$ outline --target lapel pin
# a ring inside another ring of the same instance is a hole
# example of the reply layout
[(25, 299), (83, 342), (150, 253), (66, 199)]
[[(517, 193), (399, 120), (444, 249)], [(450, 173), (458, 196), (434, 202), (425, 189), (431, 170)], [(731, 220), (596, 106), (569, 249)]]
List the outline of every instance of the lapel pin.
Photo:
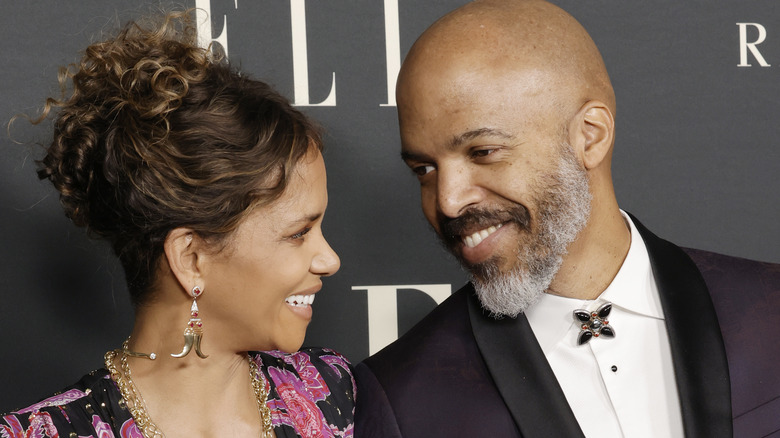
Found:
[(582, 309), (577, 309), (572, 313), (576, 322), (580, 323), (581, 330), (578, 336), (577, 344), (582, 345), (588, 343), (592, 338), (601, 336), (608, 337), (615, 337), (614, 329), (610, 326), (607, 318), (611, 311), (612, 307), (612, 303), (605, 303), (592, 312)]

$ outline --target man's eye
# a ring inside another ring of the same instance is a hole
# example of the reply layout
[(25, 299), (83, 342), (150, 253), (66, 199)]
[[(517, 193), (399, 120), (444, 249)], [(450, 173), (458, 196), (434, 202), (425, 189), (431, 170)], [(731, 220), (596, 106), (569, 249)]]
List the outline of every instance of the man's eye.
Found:
[(421, 176), (425, 175), (431, 172), (435, 169), (434, 166), (430, 165), (424, 165), (422, 166), (416, 166), (412, 168), (412, 170), (416, 175)]
[(473, 158), (482, 158), (487, 156), (491, 154), (497, 150), (498, 149), (492, 148), (488, 149), (482, 149), (472, 150), (471, 154)]

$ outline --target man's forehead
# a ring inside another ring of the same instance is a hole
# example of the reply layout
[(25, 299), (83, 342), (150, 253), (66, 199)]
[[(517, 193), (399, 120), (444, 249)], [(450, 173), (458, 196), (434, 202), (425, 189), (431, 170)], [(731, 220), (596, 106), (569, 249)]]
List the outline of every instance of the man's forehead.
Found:
[(533, 96), (543, 93), (548, 95), (565, 93), (568, 87), (562, 77), (556, 75), (550, 66), (492, 57), (483, 53), (472, 56), (455, 56), (447, 62), (428, 59), (421, 59), (410, 61), (405, 66), (406, 71), (398, 78), (397, 95), (400, 111), (407, 110), (406, 106), (417, 106), (427, 104), (448, 108), (472, 104), (489, 95), (493, 100), (505, 95), (514, 99)]
[(556, 87), (545, 80), (543, 71), (532, 71), (483, 75), (479, 72), (465, 72), (459, 77), (455, 74), (445, 78), (422, 76), (419, 81), (411, 80), (398, 95), (398, 111), (402, 136), (436, 132), (438, 137), (445, 132), (448, 137), (460, 136), (466, 133), (485, 135), (491, 133), (496, 134), (500, 131), (514, 135), (513, 130), (508, 128), (528, 120), (535, 120), (555, 112), (557, 97), (546, 91)]
[(415, 44), (404, 62), (399, 77), (397, 89), (399, 102), (414, 98), (427, 90), (435, 90), (440, 98), (455, 102), (492, 88), (503, 87), (505, 92), (543, 93), (562, 102), (568, 98), (573, 102), (594, 99), (605, 102), (614, 111), (614, 97), (609, 79), (598, 51), (587, 33), (575, 19), (554, 5), (540, 1), (497, 1), (473, 2), (446, 16), (426, 31)]

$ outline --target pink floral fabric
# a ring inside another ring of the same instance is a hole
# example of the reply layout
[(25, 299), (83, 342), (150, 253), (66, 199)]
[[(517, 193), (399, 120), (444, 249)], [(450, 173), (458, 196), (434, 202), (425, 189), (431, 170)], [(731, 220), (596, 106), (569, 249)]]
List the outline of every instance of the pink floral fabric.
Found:
[(65, 405), (86, 395), (85, 393), (77, 389), (72, 389), (48, 398), (40, 402), (15, 412), (15, 413), (20, 414), (29, 413), (37, 411), (44, 407)]
[(125, 421), (122, 425), (120, 431), (120, 438), (144, 438), (143, 434), (138, 427), (132, 418)]
[(24, 438), (59, 438), (59, 434), (54, 424), (50, 414), (45, 412), (36, 412), (29, 415), (30, 424), (25, 433)]
[[(324, 349), (307, 349), (290, 354), (275, 351), (255, 353), (253, 357), (260, 371), (260, 375), (269, 395), (267, 403), (271, 410), (273, 427), (277, 438), (353, 438), (355, 385), (349, 362), (335, 351)], [(83, 377), (78, 383), (56, 395), (25, 408), (0, 417), (0, 438), (69, 438), (73, 436), (81, 438), (144, 438), (121, 398), (121, 394), (106, 370), (98, 370)]]
[(24, 430), (22, 426), (20, 421), (15, 417), (9, 415), (2, 418), (5, 424), (0, 424), (0, 437), (5, 438), (9, 438), (14, 437), (23, 436)]
[[(0, 418), (0, 438), (69, 438), (73, 436), (80, 438), (143, 438), (128, 411), (119, 401), (121, 397), (115, 384), (108, 378), (106, 370), (94, 372), (86, 376), (73, 387), (33, 405), (13, 412)], [(121, 428), (115, 428), (114, 423), (122, 424)]]
[(96, 434), (96, 438), (115, 438), (115, 435), (113, 433), (109, 424), (101, 420), (99, 416), (93, 414), (92, 419), (92, 425), (95, 430)]
[(349, 362), (341, 355), (331, 350), (323, 349), (309, 349), (290, 354), (278, 352), (263, 352), (254, 357), (267, 380), (265, 385), (269, 390), (268, 406), (271, 410), (274, 429), (278, 437), (324, 438), (337, 437), (353, 437), (354, 396), (355, 386)]

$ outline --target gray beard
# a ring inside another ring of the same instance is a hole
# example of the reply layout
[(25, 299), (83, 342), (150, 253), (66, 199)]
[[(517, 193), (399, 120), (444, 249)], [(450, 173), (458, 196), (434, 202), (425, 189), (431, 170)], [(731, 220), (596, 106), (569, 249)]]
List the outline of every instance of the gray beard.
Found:
[(575, 239), (587, 222), (590, 214), (592, 195), (590, 194), (587, 173), (578, 163), (570, 145), (563, 143), (560, 148), (560, 156), (556, 172), (545, 177), (536, 184), (537, 192), (535, 199), (538, 209), (536, 226), (530, 242), (526, 245), (518, 248), (517, 261), (509, 272), (501, 272), (496, 263), (490, 263), (483, 267), (479, 277), (470, 273), (470, 277), (482, 306), (497, 320), (505, 316), (514, 318), (536, 303), (549, 286), (560, 268), (568, 247)]

